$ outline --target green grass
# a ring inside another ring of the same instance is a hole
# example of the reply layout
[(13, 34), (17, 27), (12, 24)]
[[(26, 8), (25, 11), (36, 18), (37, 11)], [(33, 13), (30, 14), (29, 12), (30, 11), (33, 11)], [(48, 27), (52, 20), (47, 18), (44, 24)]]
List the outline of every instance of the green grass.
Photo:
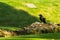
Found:
[(28, 13), (28, 12), (22, 9), (18, 10), (19, 9), (16, 9), (8, 4), (1, 2), (0, 3), (0, 9), (1, 7), (0, 12), (0, 26), (11, 26), (18, 27), (22, 27), (27, 26), (36, 21), (37, 21), (39, 20), (35, 17), (29, 14)]
[(41, 34), (29, 35), (22, 35), (16, 37), (18, 38), (38, 38), (49, 39), (60, 39), (60, 33), (49, 33), (45, 34)]
[[(60, 4), (60, 1), (59, 0), (51, 0), (51, 1), (50, 0), (0, 0), (0, 2), (2, 2), (6, 4), (0, 8), (2, 8), (2, 10), (1, 10), (2, 12), (0, 12), (0, 13), (6, 13), (2, 16), (5, 17), (5, 19), (1, 17), (0, 19), (4, 21), (6, 19), (7, 21), (12, 20), (11, 23), (9, 21), (10, 25), (15, 25), (15, 26), (23, 26), (23, 25), (26, 26), (26, 25), (30, 25), (32, 23), (36, 21), (39, 21), (39, 20), (37, 20), (39, 16), (38, 16), (39, 14), (43, 14), (43, 15), (47, 20), (51, 22), (54, 22), (54, 23), (60, 23), (60, 16), (59, 15), (60, 15), (60, 11), (59, 8), (60, 8), (60, 5), (59, 4)], [(32, 3), (36, 5), (37, 8), (30, 8), (25, 5), (26, 3)], [(19, 11), (22, 9), (23, 10), (27, 11), (27, 13), (23, 13), (23, 14), (21, 14), (22, 12), (18, 12)], [(9, 15), (8, 16), (9, 19), (7, 20), (5, 15), (7, 15), (8, 12)], [(20, 17), (18, 18), (18, 17), (16, 17), (16, 14), (17, 16), (19, 15)], [(4, 24), (9, 25), (9, 24), (7, 24), (7, 22)], [(14, 7), (14, 9), (11, 8)], [(4, 12), (3, 12), (3, 9), (4, 9)], [(4, 25), (3, 23), (0, 23)], [(4, 7), (4, 8), (2, 8), (2, 7)], [(8, 6), (9, 8), (7, 8)], [(16, 23), (14, 24), (14, 22)], [(5, 6), (6, 5), (6, 7)], [(15, 12), (15, 11), (17, 11)], [(47, 15), (49, 15), (47, 16)], [(25, 18), (23, 19), (23, 18)], [(15, 21), (13, 22), (13, 21)], [(19, 22), (21, 22), (19, 23)], [(2, 5), (2, 4), (1, 4)], [(15, 9), (16, 8), (16, 9)], [(14, 11), (14, 12), (13, 11)], [(18, 12), (18, 13), (17, 12)], [(28, 15), (28, 16), (27, 16)], [(29, 15), (30, 15), (30, 16)], [(17, 19), (17, 20), (16, 20)]]
[(55, 39), (56, 40), (60, 39), (60, 33), (49, 33), (47, 34), (39, 34), (35, 35), (37, 34), (33, 35), (23, 35), (12, 37), (5, 37), (7, 38), (1, 37), (0, 39), (4, 39), (2, 40), (6, 39), (7, 40), (7, 39), (12, 40), (10, 39), (17, 40), (15, 39), (22, 40), (29, 40), (27, 39), (32, 40), (50, 40)]
[[(4, 29), (15, 30), (19, 29), (19, 27), (23, 27), (27, 26), (36, 21), (39, 21), (39, 18), (38, 20), (39, 16), (37, 15), (42, 14), (43, 14), (44, 17), (49, 21), (56, 23), (60, 23), (60, 0), (0, 0), (0, 28)], [(26, 35), (14, 37), (10, 37), (10, 39), (9, 40), (11, 39), (15, 40), (19, 39), (17, 40), (39, 40), (42, 39), (40, 40), (46, 39), (47, 40), (54, 39), (58, 40), (56, 39), (60, 39), (59, 36), (60, 38), (60, 33), (54, 33), (56, 34), (52, 33), (54, 34), (47, 34), (33, 35)], [(24, 4), (27, 3), (32, 3), (36, 5), (38, 7), (36, 8), (29, 8)], [(8, 40), (9, 39), (7, 38), (0, 38), (1, 39), (6, 40), (4, 39)], [(12, 26), (13, 26), (13, 27), (12, 28)], [(27, 39), (27, 37), (28, 37), (28, 38)], [(29, 37), (30, 37), (30, 38), (29, 39)], [(37, 37), (38, 37), (38, 38), (37, 39)]]
[(0, 26), (0, 29), (4, 30), (8, 30), (13, 31), (20, 30), (22, 28), (16, 27), (12, 27), (4, 26)]
[[(60, 1), (59, 0), (51, 0), (51, 1), (50, 0), (30, 0), (29, 2), (28, 0), (23, 0), (21, 1), (21, 0), (18, 0), (21, 5), (19, 5), (19, 7), (16, 8), (19, 9), (20, 8), (20, 9), (24, 9), (31, 13), (30, 14), (35, 16), (38, 17), (39, 14), (42, 13), (46, 17), (46, 19), (56, 23), (60, 23), (59, 19), (60, 20), (59, 16), (60, 14), (59, 13), (60, 13), (59, 7), (60, 8), (60, 5), (59, 4), (60, 4)], [(33, 8), (32, 10), (32, 9), (25, 6), (25, 3), (32, 3), (35, 4), (37, 7), (36, 9)], [(22, 8), (20, 8), (20, 7), (22, 7)], [(22, 5), (22, 6), (21, 6)], [(47, 16), (48, 15), (48, 16)]]

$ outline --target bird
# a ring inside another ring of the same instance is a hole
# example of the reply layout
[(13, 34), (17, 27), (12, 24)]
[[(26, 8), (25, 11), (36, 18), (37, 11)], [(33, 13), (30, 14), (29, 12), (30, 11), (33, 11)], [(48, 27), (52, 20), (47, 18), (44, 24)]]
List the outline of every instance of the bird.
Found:
[(59, 26), (60, 26), (60, 24), (56, 24)]
[(40, 21), (44, 23), (46, 23), (46, 19), (44, 18), (42, 14), (40, 14), (39, 17)]

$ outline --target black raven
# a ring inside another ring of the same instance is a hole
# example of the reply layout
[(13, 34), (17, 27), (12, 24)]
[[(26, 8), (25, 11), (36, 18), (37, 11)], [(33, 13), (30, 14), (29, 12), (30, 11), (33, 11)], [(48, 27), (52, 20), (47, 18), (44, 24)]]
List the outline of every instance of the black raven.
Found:
[(56, 24), (59, 26), (60, 26), (60, 24)]
[(46, 23), (46, 20), (42, 15), (41, 13), (39, 16), (41, 22)]

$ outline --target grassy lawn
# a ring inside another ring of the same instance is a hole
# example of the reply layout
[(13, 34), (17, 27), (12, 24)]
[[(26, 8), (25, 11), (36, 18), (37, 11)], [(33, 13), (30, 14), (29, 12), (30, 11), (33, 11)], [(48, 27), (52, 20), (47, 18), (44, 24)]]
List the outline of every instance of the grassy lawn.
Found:
[[(38, 18), (39, 16), (37, 15), (41, 14), (45, 15), (43, 16), (46, 17), (47, 20), (55, 23), (60, 23), (60, 15), (59, 17), (60, 13), (60, 9), (59, 11), (60, 5), (59, 6), (60, 2), (59, 0), (50, 0), (52, 1), (48, 0), (4, 0), (0, 1), (1, 2), (2, 2), (14, 7), (15, 8), (19, 10), (21, 9), (25, 10), (31, 15)], [(38, 8), (30, 8), (25, 5), (26, 3), (30, 3), (35, 4), (35, 6)], [(47, 15), (48, 15), (48, 16), (47, 17)], [(31, 22), (31, 21), (30, 20), (30, 22)], [(27, 24), (28, 24), (28, 23), (27, 22)], [(21, 25), (22, 25), (22, 24), (21, 23)]]
[[(0, 28), (4, 29), (15, 30), (19, 29), (19, 27), (24, 27), (29, 25), (34, 22), (39, 21), (38, 17), (39, 19), (39, 14), (43, 14), (44, 17), (49, 21), (56, 23), (60, 23), (60, 0), (0, 0), (0, 26), (1, 24)], [(46, 34), (34, 35), (21, 35), (19, 36), (6, 38), (2, 37), (0, 39), (2, 40), (6, 40), (4, 39), (9, 40), (11, 39), (16, 40), (42, 40), (46, 39), (44, 40), (56, 39), (54, 40), (60, 39), (60, 33), (50, 33)], [(37, 8), (30, 8), (25, 5), (26, 3), (30, 3), (34, 4)], [(48, 16), (47, 17), (47, 15), (48, 15)], [(12, 26), (13, 26), (13, 27), (12, 28)]]
[(5, 38), (4, 37), (0, 38), (2, 40), (2, 39), (5, 40), (3, 39), (9, 40), (13, 39), (14, 40), (18, 40), (16, 39), (21, 40), (50, 40), (54, 39), (55, 40), (59, 40), (60, 38), (60, 33), (49, 33), (47, 34), (43, 34), (35, 35), (37, 34), (33, 35), (22, 35), (13, 37), (9, 37)]

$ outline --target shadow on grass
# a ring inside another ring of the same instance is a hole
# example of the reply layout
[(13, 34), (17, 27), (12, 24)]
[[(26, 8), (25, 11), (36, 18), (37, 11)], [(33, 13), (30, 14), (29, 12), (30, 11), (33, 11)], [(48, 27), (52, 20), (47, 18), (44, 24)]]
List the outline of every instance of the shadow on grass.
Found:
[(39, 20), (35, 17), (29, 14), (27, 14), (29, 13), (23, 10), (18, 10), (11, 6), (5, 3), (0, 2), (0, 26), (13, 26), (17, 27), (15, 26), (20, 27), (30, 25), (32, 23), (36, 21), (37, 21)]

